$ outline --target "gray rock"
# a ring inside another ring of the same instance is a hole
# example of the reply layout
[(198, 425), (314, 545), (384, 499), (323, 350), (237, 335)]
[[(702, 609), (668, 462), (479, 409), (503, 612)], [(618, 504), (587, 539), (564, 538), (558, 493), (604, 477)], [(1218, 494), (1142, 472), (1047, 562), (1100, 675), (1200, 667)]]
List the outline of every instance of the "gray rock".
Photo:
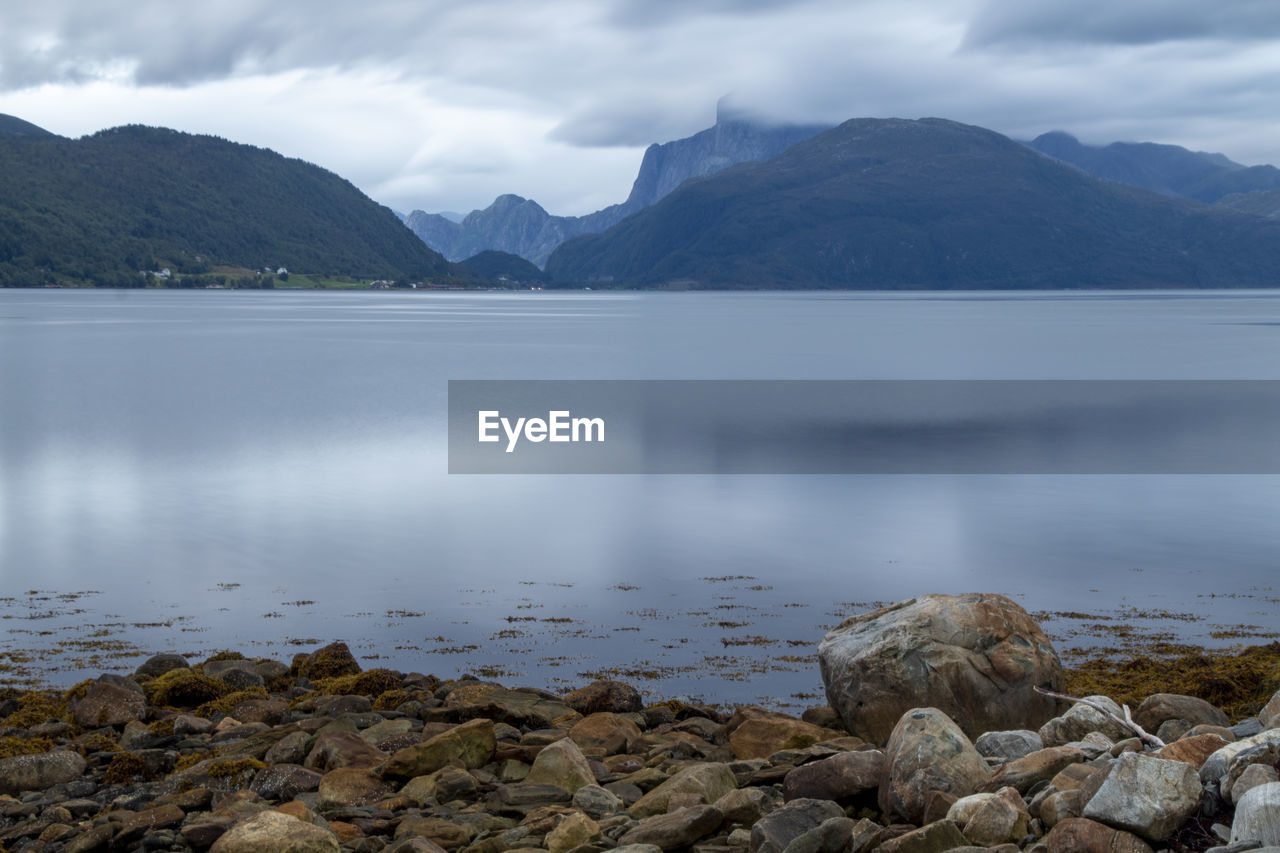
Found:
[[(1113, 742), (1130, 737), (1133, 733), (1127, 727), (1092, 707), (1081, 703), (1076, 703), (1065, 713), (1048, 721), (1039, 729), (1039, 733), (1046, 746), (1073, 745), (1077, 746), (1092, 732), (1100, 733)], [(1106, 696), (1094, 695), (1085, 698), (1108, 709), (1117, 716), (1123, 718), (1123, 712), (1119, 705)]]
[(185, 668), (191, 668), (186, 658), (177, 654), (163, 653), (151, 656), (136, 669), (134, 675), (154, 678), (174, 669)]
[(287, 734), (269, 748), (263, 757), (263, 761), (269, 764), (300, 764), (305, 760), (311, 738), (306, 732), (297, 731)]
[(1207, 784), (1211, 783), (1219, 785), (1220, 789), (1225, 786), (1227, 775), (1237, 756), (1256, 749), (1264, 751), (1280, 748), (1280, 729), (1269, 729), (1225, 745), (1210, 755), (1204, 762), (1199, 771), (1200, 779)]
[(268, 850), (287, 850), (291, 853), (340, 853), (340, 846), (333, 833), (275, 811), (265, 811), (231, 827), (210, 847), (210, 853), (261, 853)]
[(1253, 736), (1263, 731), (1264, 727), (1258, 717), (1247, 717), (1229, 728), (1237, 738), (1245, 738)]
[(1117, 759), (1111, 772), (1084, 808), (1083, 816), (1158, 842), (1167, 839), (1197, 808), (1203, 790), (1194, 767), (1182, 762), (1160, 759), (1137, 753), (1124, 753)]
[(670, 797), (679, 794), (698, 794), (705, 802), (712, 803), (737, 787), (737, 780), (728, 764), (718, 763), (699, 763), (687, 766), (648, 792), (628, 810), (633, 817), (641, 818), (666, 811)]
[(844, 817), (843, 811), (835, 802), (812, 799), (797, 799), (769, 813), (756, 822), (751, 831), (749, 853), (782, 853), (793, 840), (830, 819)]
[(257, 773), (249, 787), (253, 791), (265, 799), (270, 800), (286, 801), (294, 798), (298, 793), (317, 790), (323, 774), (292, 764), (278, 764), (264, 768)]
[(1280, 781), (1257, 786), (1248, 791), (1237, 803), (1231, 830), (1231, 842), (1256, 840), (1264, 845), (1280, 845)]
[(986, 757), (1000, 758), (1007, 761), (1017, 759), (1044, 748), (1044, 744), (1038, 733), (1030, 730), (1011, 730), (1007, 731), (991, 731), (981, 734), (974, 742), (974, 746), (980, 754)]
[(1167, 693), (1156, 693), (1146, 698), (1133, 713), (1133, 719), (1140, 726), (1149, 732), (1157, 730), (1161, 723), (1169, 719), (1185, 719), (1193, 725), (1204, 724), (1227, 727), (1230, 722), (1225, 713), (1205, 700), (1187, 695)]
[(937, 708), (918, 708), (905, 713), (893, 731), (885, 750), (886, 766), (878, 791), (878, 801), (881, 809), (888, 814), (900, 816), (910, 823), (922, 823), (928, 795), (935, 790), (961, 797), (980, 791), (990, 780), (991, 774), (986, 763), (957, 725)]
[(92, 729), (108, 726), (122, 726), (133, 721), (141, 720), (146, 714), (146, 698), (139, 692), (99, 680), (91, 685), (82, 699), (74, 705), (73, 714), (77, 724), (86, 729)]
[(600, 786), (594, 784), (581, 787), (574, 792), (571, 802), (573, 807), (579, 809), (591, 817), (600, 818), (621, 811), (623, 807), (623, 801), (612, 793)]
[(1036, 685), (1062, 690), (1061, 663), (1047, 638), (1027, 612), (1005, 596), (972, 594), (959, 596), (929, 595), (903, 602), (869, 613), (853, 616), (825, 636), (819, 646), (819, 662), (829, 704), (837, 711), (849, 732), (876, 744), (885, 742), (903, 713), (913, 708), (936, 707), (953, 719), (965, 733), (975, 736), (987, 731), (1038, 727), (1055, 713), (1057, 702), (1034, 692)]
[(803, 833), (788, 844), (782, 853), (842, 853), (849, 847), (856, 821), (844, 816), (829, 818), (818, 826)]
[(703, 805), (678, 809), (672, 812), (652, 816), (643, 819), (619, 839), (619, 844), (648, 844), (655, 845), (666, 851), (688, 846), (718, 829), (724, 817), (713, 805)]
[(1234, 805), (1250, 790), (1261, 785), (1280, 782), (1280, 775), (1274, 766), (1263, 764), (1251, 764), (1236, 778), (1228, 791), (1224, 792), (1227, 800)]

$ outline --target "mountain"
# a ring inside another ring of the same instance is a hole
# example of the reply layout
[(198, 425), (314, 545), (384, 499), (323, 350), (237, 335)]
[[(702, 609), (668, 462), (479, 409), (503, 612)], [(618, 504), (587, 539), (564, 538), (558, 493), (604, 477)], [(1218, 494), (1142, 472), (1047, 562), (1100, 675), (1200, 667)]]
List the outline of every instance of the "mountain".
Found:
[(1271, 219), (1280, 219), (1280, 189), (1267, 190), (1233, 194), (1222, 197), (1215, 204), (1216, 206)]
[(1205, 202), (1214, 202), (1225, 195), (1280, 188), (1280, 170), (1270, 165), (1249, 167), (1234, 162), (1223, 155), (1191, 151), (1180, 146), (1151, 143), (1115, 143), (1102, 147), (1084, 145), (1068, 133), (1056, 131), (1038, 136), (1028, 144), (1040, 152), (1073, 165), (1097, 177), (1139, 187), (1164, 195), (1190, 198)]
[(159, 128), (126, 125), (76, 140), (50, 135), (0, 135), (0, 285), (44, 284), (53, 281), (123, 285), (138, 284), (141, 271), (170, 266), (178, 273), (199, 273), (220, 265), (255, 269), (266, 266), (329, 275), (424, 278), (453, 275), (454, 268), (419, 240), (388, 209), (373, 202), (346, 180), (314, 165), (251, 146)]
[(736, 163), (770, 159), (796, 143), (827, 129), (825, 125), (773, 124), (727, 109), (722, 102), (718, 108), (716, 125), (684, 139), (648, 146), (627, 201), (581, 217), (553, 216), (535, 202), (516, 195), (500, 195), (488, 208), (471, 212), (459, 222), (447, 215), (413, 211), (405, 223), (427, 244), (451, 260), (460, 260), (489, 248), (518, 255), (542, 266), (557, 246), (573, 236), (602, 232), (631, 214), (655, 203), (689, 178), (709, 175)]
[(478, 278), (489, 281), (504, 280), (512, 282), (544, 282), (549, 278), (544, 272), (527, 260), (511, 254), (492, 250), (485, 250), (470, 258), (461, 261), (458, 265)]
[(1218, 287), (1272, 285), (1280, 265), (1280, 224), (1099, 180), (992, 131), (944, 120), (854, 119), (761, 163), (746, 163), (686, 183), (654, 205), (598, 235), (579, 237), (562, 245), (549, 260), (546, 270), (560, 283), (607, 281), (629, 286), (976, 289), (981, 288)]
[(11, 115), (0, 114), (0, 136), (23, 136), (50, 137), (55, 135), (36, 125)]

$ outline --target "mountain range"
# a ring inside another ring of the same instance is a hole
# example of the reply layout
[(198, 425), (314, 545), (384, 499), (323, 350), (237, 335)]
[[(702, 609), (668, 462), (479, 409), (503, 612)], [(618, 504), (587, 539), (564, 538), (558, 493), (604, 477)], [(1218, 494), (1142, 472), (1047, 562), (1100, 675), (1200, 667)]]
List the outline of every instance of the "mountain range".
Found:
[(685, 183), (661, 200), (598, 235), (582, 236), (562, 244), (548, 260), (546, 271), (559, 283), (725, 288), (913, 288), (1222, 287), (1275, 285), (1280, 264), (1280, 222), (1104, 180), (992, 131), (940, 119), (855, 119), (793, 146), (769, 161), (740, 164)]
[(777, 124), (729, 109), (722, 100), (715, 125), (689, 137), (661, 144), (652, 144), (646, 150), (630, 193), (626, 201), (583, 216), (553, 216), (534, 201), (510, 194), (499, 196), (487, 209), (472, 211), (458, 222), (455, 214), (431, 214), (415, 209), (404, 221), (426, 244), (455, 262), (489, 249), (517, 255), (542, 266), (558, 245), (571, 237), (602, 232), (628, 216), (659, 201), (687, 179), (711, 174), (740, 162), (766, 160), (830, 127), (826, 125)]
[(325, 275), (420, 279), (464, 274), (414, 236), (390, 210), (372, 201), (349, 182), (317, 166), (263, 149), (212, 137), (142, 126), (118, 127), (72, 141), (10, 116), (0, 116), (0, 286), (64, 282), (137, 286), (141, 272), (168, 267), (179, 273), (204, 273), (221, 266), (247, 269), (282, 268)]

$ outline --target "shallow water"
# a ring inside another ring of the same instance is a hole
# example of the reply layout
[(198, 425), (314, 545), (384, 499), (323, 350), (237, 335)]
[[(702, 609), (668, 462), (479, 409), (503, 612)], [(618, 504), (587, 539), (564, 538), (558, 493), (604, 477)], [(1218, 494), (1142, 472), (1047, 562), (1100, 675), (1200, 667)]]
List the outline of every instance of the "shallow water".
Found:
[(138, 655), (167, 650), (201, 654), (228, 647), (282, 658), (332, 639), (347, 639), (367, 664), (446, 674), (472, 670), (518, 683), (575, 687), (593, 673), (617, 669), (654, 694), (807, 704), (821, 691), (812, 653), (824, 630), (858, 609), (927, 592), (999, 591), (1034, 611), (1075, 612), (1109, 619), (1043, 615), (1059, 647), (1113, 644), (1117, 624), (1211, 644), (1267, 637), (1278, 630), (1271, 587), (1280, 540), (1280, 476), (1218, 476), (463, 476), (446, 474), (446, 380), (551, 378), (944, 379), (1280, 379), (1280, 293), (781, 294), (407, 293), (0, 291), (0, 667), (0, 679), (42, 675), (61, 684), (105, 669), (132, 670)]

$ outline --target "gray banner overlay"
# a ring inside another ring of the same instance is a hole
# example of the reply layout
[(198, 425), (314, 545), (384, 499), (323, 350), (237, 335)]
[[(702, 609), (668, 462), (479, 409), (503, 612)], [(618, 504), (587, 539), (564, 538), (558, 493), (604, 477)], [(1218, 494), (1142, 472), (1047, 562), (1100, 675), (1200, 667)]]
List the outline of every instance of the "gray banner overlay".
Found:
[(450, 474), (1280, 474), (1280, 380), (1119, 381), (927, 380), (896, 381), (586, 380), (451, 380), (448, 385)]

